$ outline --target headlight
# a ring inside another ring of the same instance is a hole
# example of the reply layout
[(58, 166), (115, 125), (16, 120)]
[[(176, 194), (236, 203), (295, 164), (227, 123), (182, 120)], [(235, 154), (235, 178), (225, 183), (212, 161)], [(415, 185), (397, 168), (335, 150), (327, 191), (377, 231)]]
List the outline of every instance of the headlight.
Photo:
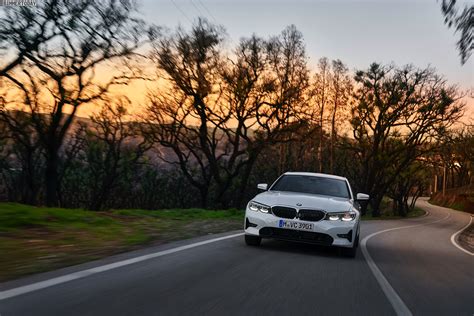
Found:
[(354, 220), (356, 216), (356, 212), (352, 211), (346, 211), (348, 212), (329, 213), (326, 216), (325, 220), (336, 221), (340, 220), (343, 221), (350, 221)]
[(266, 205), (251, 201), (250, 203), (249, 201), (248, 208), (249, 210), (257, 212), (259, 211), (263, 213), (270, 213), (270, 207)]

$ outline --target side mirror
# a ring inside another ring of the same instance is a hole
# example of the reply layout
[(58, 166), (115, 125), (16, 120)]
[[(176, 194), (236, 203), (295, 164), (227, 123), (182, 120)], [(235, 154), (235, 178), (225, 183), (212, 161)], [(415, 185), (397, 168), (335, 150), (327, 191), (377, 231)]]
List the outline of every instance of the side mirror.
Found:
[(362, 193), (357, 193), (356, 197), (356, 201), (368, 201), (370, 197), (369, 195)]
[(264, 183), (260, 183), (262, 184), (258, 184), (257, 187), (259, 189), (265, 191), (268, 189), (268, 184)]

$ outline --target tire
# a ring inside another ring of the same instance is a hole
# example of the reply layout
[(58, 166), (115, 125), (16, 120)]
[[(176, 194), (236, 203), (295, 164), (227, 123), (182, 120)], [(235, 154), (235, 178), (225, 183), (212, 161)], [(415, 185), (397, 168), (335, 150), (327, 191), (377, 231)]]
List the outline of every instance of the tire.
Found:
[(341, 252), (344, 257), (353, 258), (355, 258), (357, 252), (357, 248), (355, 245), (354, 247), (348, 248), (341, 248)]
[(359, 239), (360, 235), (358, 233), (357, 235), (354, 243), (355, 247), (358, 247), (359, 245)]
[(249, 235), (245, 235), (245, 243), (250, 246), (259, 246), (261, 242), (261, 237), (257, 236)]
[(354, 241), (353, 247), (349, 248), (339, 248), (340, 252), (339, 253), (344, 256), (344, 257), (355, 258), (357, 251), (357, 250), (359, 243), (359, 237), (360, 237), (359, 233), (358, 233)]

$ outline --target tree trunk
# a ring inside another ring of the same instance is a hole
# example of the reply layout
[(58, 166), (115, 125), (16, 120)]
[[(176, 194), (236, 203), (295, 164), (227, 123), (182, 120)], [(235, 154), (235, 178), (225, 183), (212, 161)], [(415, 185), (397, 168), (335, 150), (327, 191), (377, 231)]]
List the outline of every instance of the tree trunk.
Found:
[(26, 166), (27, 172), (25, 181), (26, 183), (24, 195), (22, 199), (24, 203), (31, 205), (36, 205), (36, 198), (38, 190), (36, 184), (33, 153), (28, 151), (27, 156), (27, 161)]
[(322, 125), (323, 123), (323, 118), (321, 114), (320, 121), (320, 128), (319, 137), (318, 156), (319, 168), (319, 172), (322, 173), (323, 169), (323, 164), (322, 159), (323, 159), (322, 155), (323, 137), (323, 133), (324, 133)]
[(99, 189), (97, 193), (93, 195), (92, 200), (91, 202), (90, 200), (90, 205), (89, 209), (93, 211), (99, 211), (103, 210), (105, 202), (109, 199), (108, 198), (110, 191), (113, 186), (113, 181), (109, 179), (109, 176), (105, 176), (106, 178), (103, 183), (101, 188)]
[[(244, 203), (243, 205), (245, 193), (248, 185), (248, 181), (249, 179), (255, 163), (259, 154), (260, 154), (260, 151), (259, 151), (252, 154), (254, 155), (251, 154), (248, 160), (248, 162), (245, 168), (241, 177), (241, 181), (240, 185), (237, 199), (236, 204), (237, 207), (244, 207)], [(246, 205), (246, 200), (245, 203)]]
[[(331, 134), (330, 149), (330, 173), (333, 174), (334, 172), (334, 153), (335, 135), (335, 130), (334, 125)], [(334, 124), (334, 122), (332, 123)]]
[(364, 216), (367, 214), (368, 202), (366, 201), (361, 201), (360, 203), (359, 201), (361, 215)]
[(200, 200), (201, 208), (206, 209), (208, 205), (208, 187), (203, 186), (199, 188), (200, 194)]
[(399, 210), (399, 201), (397, 197), (393, 197), (392, 200), (392, 212), (396, 215), (398, 214)]
[(221, 185), (218, 186), (217, 191), (217, 196), (216, 200), (219, 208), (226, 209), (229, 207), (230, 202), (226, 195), (226, 193), (230, 185), (231, 185), (232, 179), (226, 179), (225, 183)]
[(401, 216), (404, 217), (407, 215), (407, 211), (408, 207), (402, 195), (400, 193), (395, 199), (395, 208), (394, 206), (395, 215)]
[(336, 121), (337, 110), (338, 96), (336, 91), (336, 94), (334, 104), (334, 108), (331, 123), (331, 129), (330, 150), (330, 173), (333, 174), (334, 172), (334, 150), (336, 135), (336, 125), (335, 127)]
[(381, 214), (380, 209), (380, 205), (383, 197), (382, 193), (381, 195), (374, 196), (374, 197), (375, 198), (371, 199), (370, 204), (372, 208), (372, 216), (375, 217), (380, 217)]
[(54, 146), (50, 146), (50, 148), (48, 148), (48, 152), (46, 162), (45, 178), (46, 194), (46, 206), (51, 207), (58, 206), (58, 197), (57, 193), (58, 189), (58, 165), (59, 159), (57, 150)]

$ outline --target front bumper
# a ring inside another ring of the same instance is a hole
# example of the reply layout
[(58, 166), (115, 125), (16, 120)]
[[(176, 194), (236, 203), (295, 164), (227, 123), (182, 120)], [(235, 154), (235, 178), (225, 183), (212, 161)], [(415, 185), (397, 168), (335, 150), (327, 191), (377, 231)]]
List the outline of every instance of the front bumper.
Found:
[[(298, 219), (287, 219), (278, 217), (273, 214), (251, 211), (247, 209), (244, 224), (244, 230), (247, 235), (259, 236), (263, 238), (271, 238), (285, 240), (296, 241), (321, 245), (328, 246), (349, 247), (353, 247), (357, 235), (359, 231), (359, 213), (353, 221), (346, 222), (342, 221), (334, 221), (322, 220), (314, 222), (302, 221)], [(305, 231), (282, 228), (279, 225), (280, 220), (286, 220), (298, 222), (310, 223), (314, 224), (312, 231)]]

